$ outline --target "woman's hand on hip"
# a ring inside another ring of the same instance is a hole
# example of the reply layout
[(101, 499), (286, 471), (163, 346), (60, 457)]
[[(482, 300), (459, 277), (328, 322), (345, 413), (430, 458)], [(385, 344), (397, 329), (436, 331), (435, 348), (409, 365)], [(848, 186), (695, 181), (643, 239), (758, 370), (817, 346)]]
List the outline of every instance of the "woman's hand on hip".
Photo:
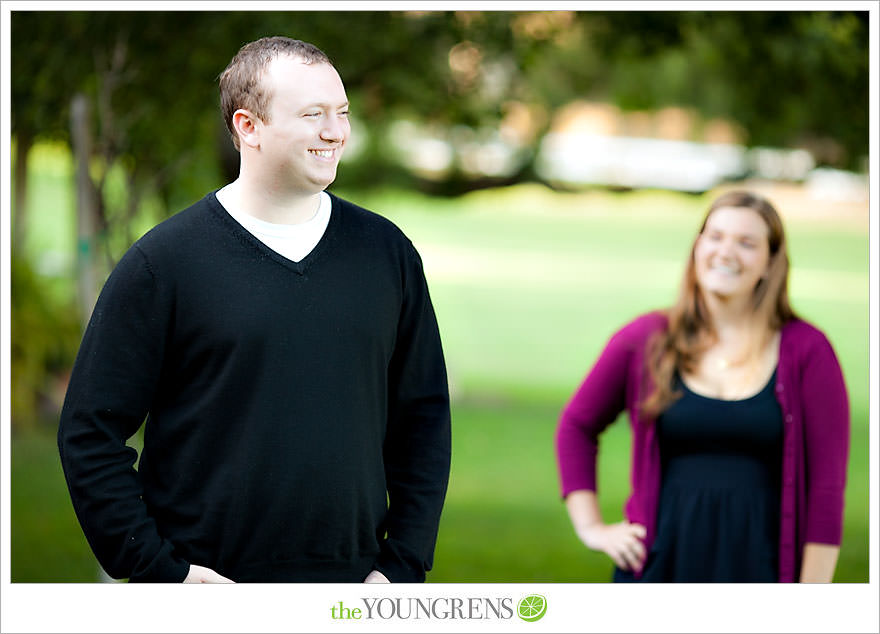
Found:
[(613, 524), (594, 523), (577, 531), (578, 536), (588, 548), (606, 553), (620, 569), (636, 571), (643, 567), (647, 554), (643, 540), (647, 534), (644, 525), (624, 521)]

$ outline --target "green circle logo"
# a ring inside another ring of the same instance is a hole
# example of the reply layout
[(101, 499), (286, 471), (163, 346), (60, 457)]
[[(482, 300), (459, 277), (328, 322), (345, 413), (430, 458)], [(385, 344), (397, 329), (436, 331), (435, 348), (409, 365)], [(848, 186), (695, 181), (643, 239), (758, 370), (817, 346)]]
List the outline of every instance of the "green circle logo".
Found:
[(518, 615), (523, 621), (530, 622), (537, 621), (543, 617), (546, 612), (547, 604), (545, 597), (538, 595), (530, 595), (523, 598), (518, 605)]

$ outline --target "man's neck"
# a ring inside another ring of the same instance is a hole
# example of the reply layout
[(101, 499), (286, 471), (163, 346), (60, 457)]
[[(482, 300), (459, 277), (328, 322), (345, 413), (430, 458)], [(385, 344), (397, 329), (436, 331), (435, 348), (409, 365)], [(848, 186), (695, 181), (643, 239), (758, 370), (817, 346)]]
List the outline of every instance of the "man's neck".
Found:
[(224, 207), (231, 212), (247, 214), (264, 221), (277, 224), (299, 224), (309, 221), (316, 213), (320, 204), (320, 193), (287, 194), (281, 195), (268, 188), (252, 186), (247, 180), (239, 178), (218, 191), (217, 198)]

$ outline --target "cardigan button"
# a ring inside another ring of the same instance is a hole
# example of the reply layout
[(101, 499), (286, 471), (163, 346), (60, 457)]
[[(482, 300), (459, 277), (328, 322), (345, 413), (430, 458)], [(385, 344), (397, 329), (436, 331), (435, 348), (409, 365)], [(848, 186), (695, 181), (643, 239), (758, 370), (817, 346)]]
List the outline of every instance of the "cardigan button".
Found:
[(782, 392), (784, 389), (784, 385), (782, 384), (777, 384), (776, 389), (778, 392)]
[(785, 419), (787, 422), (791, 422), (793, 420), (793, 416), (791, 414), (787, 414)]

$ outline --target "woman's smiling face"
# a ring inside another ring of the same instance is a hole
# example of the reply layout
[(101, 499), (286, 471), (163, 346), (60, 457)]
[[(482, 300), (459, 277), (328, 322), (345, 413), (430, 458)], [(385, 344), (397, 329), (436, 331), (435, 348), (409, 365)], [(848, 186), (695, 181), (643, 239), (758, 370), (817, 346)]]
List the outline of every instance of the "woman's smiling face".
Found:
[(722, 207), (712, 212), (696, 242), (694, 252), (694, 260), (697, 283), (704, 294), (711, 294), (724, 299), (750, 298), (758, 283), (767, 271), (770, 260), (769, 229), (762, 217), (752, 209), (740, 207)]

